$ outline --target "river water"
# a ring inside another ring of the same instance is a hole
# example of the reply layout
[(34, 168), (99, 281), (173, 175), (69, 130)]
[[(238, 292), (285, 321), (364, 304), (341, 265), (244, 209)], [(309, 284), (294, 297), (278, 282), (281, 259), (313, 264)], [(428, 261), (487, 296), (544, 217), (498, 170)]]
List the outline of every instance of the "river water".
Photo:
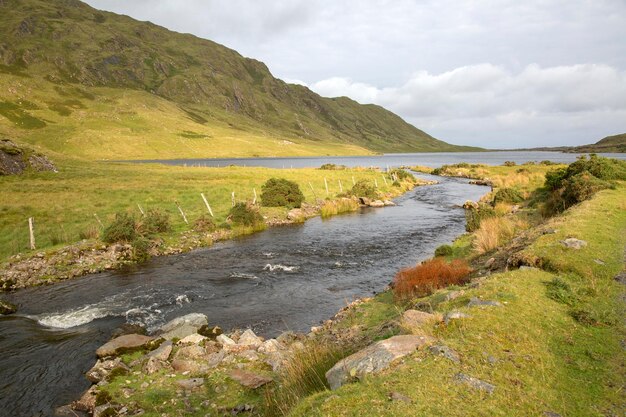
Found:
[(263, 336), (273, 336), (285, 330), (304, 331), (328, 318), (353, 299), (370, 295), (385, 288), (399, 268), (413, 264), (430, 256), (438, 245), (449, 242), (464, 231), (464, 212), (456, 206), (469, 199), (476, 200), (489, 190), (485, 187), (469, 185), (466, 180), (449, 178), (437, 185), (419, 187), (396, 200), (398, 206), (381, 209), (367, 209), (325, 220), (314, 218), (301, 225), (272, 228), (264, 232), (180, 255), (156, 258), (139, 267), (93, 275), (48, 286), (21, 290), (6, 296), (20, 307), (18, 316), (0, 317), (0, 416), (49, 416), (55, 407), (76, 399), (89, 385), (82, 375), (95, 363), (94, 349), (108, 340), (113, 330), (125, 322), (143, 324), (152, 330), (171, 318), (193, 312), (206, 313), (210, 322), (226, 329), (250, 327)]
[[(335, 156), (311, 157), (242, 158), (208, 159), (141, 160), (131, 162), (144, 163), (162, 163), (170, 165), (198, 166), (207, 167), (222, 167), (230, 165), (278, 168), (297, 168), (318, 167), (323, 164), (330, 163), (352, 167), (359, 166), (367, 167), (372, 166), (380, 167), (413, 166), (419, 165), (431, 167), (439, 167), (445, 164), (453, 164), (462, 162), (495, 165), (500, 165), (507, 161), (512, 161), (519, 164), (529, 161), (538, 162), (546, 160), (561, 163), (572, 163), (582, 154), (541, 151), (495, 151), (493, 152), (448, 152), (426, 153), (389, 154), (370, 156)], [(626, 159), (626, 153), (604, 153), (598, 155), (619, 159)]]

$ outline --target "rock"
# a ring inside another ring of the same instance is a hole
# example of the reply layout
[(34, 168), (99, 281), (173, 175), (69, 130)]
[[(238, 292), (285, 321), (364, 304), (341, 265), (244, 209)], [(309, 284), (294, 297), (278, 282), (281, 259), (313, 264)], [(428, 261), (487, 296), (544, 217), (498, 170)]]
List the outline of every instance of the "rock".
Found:
[(101, 417), (116, 416), (118, 415), (117, 410), (121, 409), (121, 405), (108, 403), (106, 404), (100, 405), (94, 408), (93, 417)]
[(288, 220), (293, 221), (299, 220), (305, 218), (305, 215), (303, 210), (298, 208), (294, 208), (288, 212), (287, 217)]
[(487, 393), (492, 394), (496, 387), (491, 384), (481, 380), (467, 375), (462, 373), (455, 374), (455, 380), (460, 383), (467, 385), (475, 389), (487, 392)]
[(96, 354), (99, 357), (114, 356), (119, 352), (141, 348), (145, 346), (154, 339), (152, 337), (135, 334), (131, 334), (118, 337), (108, 342), (104, 345), (97, 349)]
[(436, 322), (441, 321), (442, 317), (438, 315), (427, 313), (422, 311), (414, 310), (408, 310), (403, 313), (400, 321), (401, 325), (406, 328), (413, 330), (419, 329), (425, 325)]
[(284, 332), (276, 338), (277, 342), (278, 342), (283, 345), (288, 345), (296, 341), (305, 339), (303, 335), (297, 334), (291, 331), (288, 331)]
[(198, 359), (206, 357), (206, 352), (204, 348), (197, 345), (192, 345), (190, 346), (181, 347), (176, 353), (174, 357), (176, 359)]
[(236, 345), (236, 342), (227, 336), (223, 334), (217, 337), (216, 340), (219, 343), (223, 346), (232, 346)]
[(208, 338), (212, 340), (215, 340), (217, 336), (221, 335), (223, 333), (222, 329), (218, 326), (213, 326), (203, 325), (198, 329), (197, 333)]
[(178, 342), (178, 344), (196, 344), (196, 345), (203, 341), (209, 339), (206, 337), (195, 333), (185, 337)]
[(175, 359), (171, 363), (172, 368), (178, 373), (182, 373), (187, 372), (194, 374), (204, 373), (208, 371), (209, 367), (198, 362), (193, 360)]
[(266, 354), (274, 352), (277, 352), (285, 348), (275, 339), (270, 339), (262, 343), (262, 345), (258, 348), (258, 352)]
[(555, 412), (549, 411), (545, 411), (543, 414), (544, 417), (562, 417), (561, 415)]
[(303, 342), (297, 341), (292, 343), (289, 349), (293, 352), (300, 351), (305, 349), (305, 346)]
[(169, 363), (163, 360), (161, 360), (155, 357), (149, 357), (145, 363), (142, 368), (143, 373), (148, 374), (146, 375), (151, 375), (160, 371), (166, 369), (170, 367)]
[(599, 259), (595, 258), (597, 259), (594, 259), (594, 262), (599, 265), (604, 265), (606, 264), (603, 260)]
[(383, 202), (385, 207), (386, 206), (396, 206), (396, 203), (392, 202), (394, 201), (389, 200), (384, 200)]
[(107, 380), (110, 375), (113, 371), (124, 373), (130, 372), (130, 369), (122, 362), (120, 358), (117, 358), (113, 360), (98, 360), (94, 366), (85, 374), (88, 380), (93, 383), (99, 383), (100, 381)]
[(53, 416), (54, 417), (86, 417), (89, 415), (86, 413), (74, 410), (71, 405), (65, 405), (55, 409)]
[(252, 346), (256, 348), (258, 348), (264, 342), (259, 338), (258, 338), (254, 332), (250, 329), (248, 329), (243, 332), (238, 341), (237, 344), (243, 346)]
[(255, 389), (259, 387), (269, 383), (273, 381), (272, 378), (256, 374), (251, 372), (250, 372), (237, 369), (230, 371), (228, 375), (243, 386), (249, 388)]
[(159, 337), (161, 337), (167, 340), (179, 339), (183, 339), (189, 336), (196, 334), (198, 329), (192, 325), (183, 324), (182, 326), (177, 327), (170, 331), (162, 333)]
[(373, 344), (364, 349), (337, 362), (325, 375), (330, 387), (334, 390), (356, 378), (361, 379), (369, 374), (377, 373), (386, 369), (391, 365), (393, 361), (415, 352), (419, 348), (428, 344), (432, 343), (433, 339), (427, 336), (407, 335), (400, 335)]
[(164, 341), (158, 348), (151, 352), (147, 354), (147, 358), (154, 358), (161, 361), (167, 361), (173, 349), (173, 345), (171, 341)]
[(6, 315), (13, 314), (17, 311), (17, 307), (13, 304), (3, 300), (0, 300), (0, 315)]
[(176, 385), (177, 385), (186, 390), (193, 390), (193, 389), (201, 387), (204, 383), (204, 379), (202, 378), (191, 378), (193, 379), (188, 379), (180, 380), (176, 381)]
[(111, 338), (116, 338), (124, 335), (133, 334), (137, 334), (146, 335), (146, 328), (138, 324), (134, 324), (124, 323), (116, 329), (114, 331)]
[(211, 368), (217, 367), (225, 358), (227, 354), (223, 351), (219, 351), (221, 352), (213, 353), (208, 355), (207, 358), (208, 367)]
[(456, 363), (460, 363), (460, 357), (455, 351), (448, 347), (444, 345), (435, 345), (430, 347), (429, 346), (429, 350), (432, 354), (442, 356)]
[(464, 291), (460, 290), (455, 290), (457, 291), (452, 291), (446, 294), (445, 297), (445, 301), (451, 301), (458, 298), (463, 295), (464, 295)]
[(391, 401), (400, 402), (404, 402), (409, 404), (412, 403), (412, 399), (407, 396), (397, 392), (390, 392), (389, 394), (389, 398)]
[(176, 318), (161, 326), (160, 331), (164, 333), (169, 332), (175, 329), (185, 325), (194, 327), (197, 330), (203, 326), (208, 324), (208, 320), (206, 315), (199, 313), (193, 313), (187, 315)]
[(374, 200), (369, 203), (369, 207), (377, 208), (384, 207), (385, 205), (383, 201), (379, 200)]
[(487, 269), (491, 269), (494, 264), (495, 264), (496, 260), (496, 259), (492, 257), (485, 262), (484, 267)]
[(369, 198), (365, 197), (358, 197), (359, 202), (361, 205), (368, 206), (370, 205), (371, 201)]
[(497, 301), (486, 300), (482, 300), (476, 297), (472, 297), (468, 303), (468, 307), (502, 307), (501, 303)]
[(71, 404), (71, 407), (76, 410), (85, 412), (89, 413), (93, 412), (96, 405), (97, 387), (93, 386), (83, 394), (79, 400), (75, 401)]
[(463, 204), (463, 208), (466, 209), (477, 209), (479, 208), (479, 204), (476, 202), (469, 200), (468, 200)]
[(271, 366), (274, 372), (278, 372), (282, 370), (287, 363), (287, 356), (279, 351), (277, 352), (272, 352), (267, 355), (264, 362)]
[(572, 249), (579, 250), (587, 246), (587, 242), (585, 241), (573, 238), (569, 238), (562, 241), (560, 242), (566, 247)]
[(236, 355), (251, 362), (258, 361), (260, 357), (259, 356), (257, 352), (253, 350), (246, 350), (241, 352)]
[(445, 324), (449, 324), (452, 320), (456, 320), (466, 318), (470, 318), (471, 316), (462, 312), (456, 311), (452, 311), (447, 313), (444, 315), (444, 320)]

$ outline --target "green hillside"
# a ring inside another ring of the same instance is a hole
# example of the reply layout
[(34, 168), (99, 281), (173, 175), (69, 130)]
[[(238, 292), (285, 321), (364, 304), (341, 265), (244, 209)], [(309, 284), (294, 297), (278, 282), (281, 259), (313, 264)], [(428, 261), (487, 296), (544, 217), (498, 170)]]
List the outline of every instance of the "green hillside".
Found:
[(589, 152), (622, 153), (626, 152), (626, 133), (622, 133), (624, 134), (620, 134), (606, 137), (594, 144), (586, 145), (575, 147), (568, 151), (574, 152), (589, 153)]
[(173, 32), (148, 22), (139, 22), (129, 17), (96, 10), (78, 0), (2, 0), (0, 7), (0, 134), (57, 152), (94, 159), (307, 155), (388, 152), (458, 151), (471, 149), (451, 145), (434, 138), (379, 106), (359, 104), (347, 98), (323, 98), (302, 86), (288, 84), (273, 77), (264, 64), (211, 41)]

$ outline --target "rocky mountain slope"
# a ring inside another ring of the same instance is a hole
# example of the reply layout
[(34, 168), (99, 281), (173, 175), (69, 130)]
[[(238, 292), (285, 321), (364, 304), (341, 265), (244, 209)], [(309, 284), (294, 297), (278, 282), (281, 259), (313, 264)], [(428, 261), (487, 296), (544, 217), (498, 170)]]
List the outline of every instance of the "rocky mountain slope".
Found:
[[(344, 147), (343, 151), (319, 149), (316, 153), (410, 152), (468, 150), (438, 140), (409, 124), (396, 115), (377, 105), (362, 105), (346, 97), (324, 98), (302, 86), (288, 84), (274, 77), (263, 62), (243, 57), (235, 51), (213, 42), (187, 34), (176, 33), (148, 22), (140, 22), (128, 17), (97, 10), (77, 0), (1, 0), (0, 5), (0, 86), (5, 87), (0, 94), (0, 124), (5, 132), (66, 152), (95, 157), (84, 149), (99, 145), (100, 140), (84, 138), (84, 128), (107, 130), (107, 135), (115, 136), (115, 130), (130, 128), (132, 137), (124, 141), (137, 140), (136, 129), (166, 144), (165, 148), (177, 147), (172, 138), (195, 139), (191, 156), (214, 156), (223, 144), (206, 145), (211, 138), (249, 136), (248, 148), (255, 145), (266, 146), (262, 138), (272, 137), (282, 140), (281, 144), (311, 144), (318, 147), (328, 144)], [(46, 130), (67, 142), (70, 149), (36, 137)], [(120, 112), (120, 107), (129, 97), (145, 106), (151, 117), (139, 113), (135, 104)], [(153, 143), (143, 143), (144, 152), (134, 150), (129, 157), (152, 157)], [(100, 124), (107, 114), (117, 117), (119, 123)], [(138, 119), (128, 125), (129, 112)], [(83, 142), (74, 149), (69, 145), (78, 140)], [(291, 153), (299, 154), (297, 146), (289, 148)], [(77, 127), (76, 112), (83, 113)], [(89, 126), (97, 118), (97, 126)], [(241, 154), (252, 155), (250, 150)], [(181, 124), (189, 127), (178, 129)]]

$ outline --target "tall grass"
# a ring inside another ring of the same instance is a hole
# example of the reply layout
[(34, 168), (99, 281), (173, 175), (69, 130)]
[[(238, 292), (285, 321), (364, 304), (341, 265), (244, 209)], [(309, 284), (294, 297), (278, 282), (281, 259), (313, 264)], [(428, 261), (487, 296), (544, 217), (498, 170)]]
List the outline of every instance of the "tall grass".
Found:
[(483, 220), (480, 225), (479, 229), (475, 231), (474, 236), (473, 245), (474, 251), (478, 254), (483, 254), (491, 251), (504, 244), (514, 237), (515, 233), (519, 230), (527, 228), (527, 224), (519, 220), (515, 220), (505, 217), (492, 217)]
[(343, 199), (329, 201), (325, 201), (321, 208), (321, 218), (327, 218), (339, 214), (356, 211), (359, 207), (359, 204), (354, 200), (346, 198), (341, 198)]
[(420, 297), (429, 295), (437, 289), (446, 287), (452, 285), (458, 285), (463, 284), (469, 281), (470, 268), (465, 260), (454, 260), (449, 263), (443, 258), (435, 258), (426, 261), (414, 267), (402, 269), (395, 276), (393, 282), (393, 290), (395, 298), (399, 300), (404, 300), (414, 297)]
[(265, 391), (265, 406), (264, 415), (268, 417), (287, 416), (291, 409), (303, 399), (311, 394), (330, 389), (324, 374), (340, 360), (352, 352), (340, 345), (325, 343), (318, 341), (311, 341), (305, 348), (294, 353), (281, 372), (279, 385), (275, 388), (270, 388)]

